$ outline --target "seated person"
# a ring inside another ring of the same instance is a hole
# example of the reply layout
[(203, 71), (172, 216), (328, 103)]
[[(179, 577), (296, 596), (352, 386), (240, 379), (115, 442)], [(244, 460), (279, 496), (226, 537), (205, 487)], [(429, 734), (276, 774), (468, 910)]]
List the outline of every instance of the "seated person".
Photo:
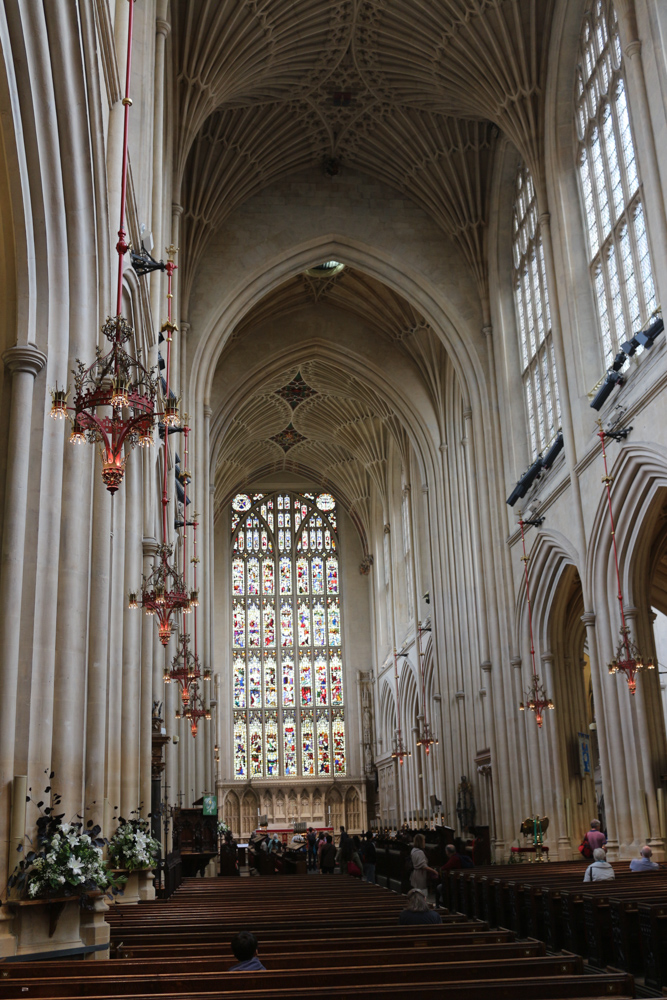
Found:
[(257, 956), (258, 939), (253, 933), (246, 931), (241, 931), (231, 939), (231, 948), (238, 962), (239, 963), (231, 967), (229, 971), (267, 971)]
[(411, 889), (407, 895), (407, 900), (405, 908), (399, 913), (399, 924), (404, 925), (433, 924), (442, 924), (441, 915), (435, 911), (430, 909), (426, 899), (422, 892), (418, 889)]
[(647, 845), (640, 850), (640, 858), (634, 859), (630, 862), (630, 870), (634, 872), (656, 871), (661, 867), (658, 863), (651, 861), (652, 851), (650, 847)]
[(596, 848), (593, 853), (594, 861), (587, 868), (585, 872), (583, 881), (587, 882), (601, 880), (609, 880), (615, 878), (615, 873), (611, 864), (606, 861), (606, 851), (602, 848)]
[[(455, 846), (451, 844), (447, 844), (445, 849), (447, 858), (446, 862), (441, 869), (442, 872), (464, 867), (464, 863), (461, 855), (456, 850)], [(468, 867), (467, 863), (465, 867)]]

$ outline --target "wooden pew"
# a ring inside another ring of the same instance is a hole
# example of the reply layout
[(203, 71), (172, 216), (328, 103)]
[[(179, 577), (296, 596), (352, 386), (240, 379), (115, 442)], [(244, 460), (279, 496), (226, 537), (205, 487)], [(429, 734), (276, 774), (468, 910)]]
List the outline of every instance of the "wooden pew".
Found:
[[(584, 975), (582, 959), (576, 954), (547, 955), (541, 941), (518, 941), (510, 930), (491, 931), (486, 922), (444, 913), (442, 925), (400, 926), (397, 919), (405, 900), (381, 888), (343, 877), (295, 876), (288, 879), (186, 879), (169, 901), (157, 901), (132, 907), (113, 907), (108, 915), (114, 946), (121, 958), (102, 963), (51, 962), (42, 964), (0, 963), (0, 1000), (29, 996), (45, 1000), (75, 996), (98, 1000), (115, 997), (173, 1000), (249, 996), (273, 1000), (312, 996), (315, 982), (319, 1000), (331, 1000), (364, 995), (474, 1000), (573, 1000), (580, 997), (633, 996), (632, 977), (620, 973)], [(261, 957), (267, 966), (267, 973), (231, 973), (230, 937), (243, 926), (258, 933)]]

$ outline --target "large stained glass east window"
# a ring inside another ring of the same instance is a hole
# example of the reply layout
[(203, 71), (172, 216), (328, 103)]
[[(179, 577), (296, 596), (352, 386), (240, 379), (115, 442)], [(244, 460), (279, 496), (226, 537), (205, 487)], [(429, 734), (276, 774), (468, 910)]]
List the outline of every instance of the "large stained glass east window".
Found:
[(641, 328), (656, 307), (656, 300), (639, 173), (635, 153), (622, 65), (622, 53), (616, 13), (610, 0), (595, 0), (583, 21), (575, 89), (575, 116), (579, 142), (578, 165), (587, 234), (591, 276), (597, 302), (605, 365), (610, 366), (621, 344)]
[(342, 638), (336, 503), (331, 494), (298, 494), (284, 492), (273, 494), (238, 494), (232, 502), (232, 692), (234, 708), (234, 777), (238, 780), (292, 776), (326, 777), (346, 774)]

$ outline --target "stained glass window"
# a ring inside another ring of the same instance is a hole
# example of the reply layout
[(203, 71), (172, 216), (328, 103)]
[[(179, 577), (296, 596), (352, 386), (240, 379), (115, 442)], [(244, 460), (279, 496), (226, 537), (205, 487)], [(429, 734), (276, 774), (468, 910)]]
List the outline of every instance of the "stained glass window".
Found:
[(249, 727), (250, 739), (250, 756), (249, 777), (259, 777), (263, 776), (263, 747), (262, 716), (260, 712), (252, 712), (250, 715), (250, 723)]
[(234, 723), (233, 732), (235, 778), (345, 775), (346, 769), (338, 546), (335, 499), (329, 494), (280, 494), (238, 494), (232, 502), (233, 684)]
[(544, 253), (538, 218), (537, 202), (531, 174), (525, 166), (521, 165), (516, 175), (513, 227), (514, 294), (520, 346), (520, 360), (524, 389), (524, 399), (529, 430), (531, 451), (533, 457), (548, 447), (560, 429), (560, 404), (556, 374)]
[(246, 707), (246, 689), (245, 666), (245, 658), (236, 656), (233, 663), (234, 679), (234, 707), (240, 709)]
[(628, 107), (622, 64), (622, 54), (616, 14), (611, 0), (596, 0), (583, 22), (575, 84), (575, 117), (578, 136), (578, 168), (587, 234), (590, 269), (597, 305), (605, 366), (610, 366), (621, 345), (645, 324), (656, 306), (656, 300), (643, 204)]
[(240, 712), (235, 714), (234, 732), (233, 736), (234, 746), (234, 775), (235, 779), (243, 780), (247, 779), (247, 720), (245, 712)]
[(314, 736), (313, 727), (313, 719), (312, 712), (303, 712), (301, 720), (302, 760), (302, 773), (304, 776), (315, 775), (315, 770)]
[(331, 771), (330, 748), (330, 730), (328, 712), (325, 708), (324, 710), (318, 710), (317, 735), (317, 742), (318, 774), (323, 775), (329, 775)]
[(279, 771), (278, 735), (277, 718), (275, 713), (271, 713), (267, 716), (265, 728), (266, 777), (278, 776)]

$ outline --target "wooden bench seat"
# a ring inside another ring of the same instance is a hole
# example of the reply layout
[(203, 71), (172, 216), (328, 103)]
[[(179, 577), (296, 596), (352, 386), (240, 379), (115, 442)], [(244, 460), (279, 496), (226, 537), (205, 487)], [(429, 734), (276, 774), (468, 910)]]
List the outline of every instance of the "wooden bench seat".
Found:
[[(317, 995), (319, 1000), (389, 996), (445, 1000), (563, 1000), (634, 995), (632, 976), (615, 972), (586, 975), (581, 957), (576, 954), (549, 955), (540, 940), (518, 940), (511, 929), (491, 930), (487, 922), (444, 912), (442, 925), (400, 926), (397, 919), (406, 902), (403, 896), (344, 877), (295, 876), (282, 880), (186, 879), (169, 900), (111, 908), (108, 916), (112, 937), (112, 958), (106, 962), (0, 963), (0, 1000), (61, 1000), (72, 997), (101, 1000), (108, 998), (179, 1000), (251, 997), (255, 1000), (284, 1000)], [(244, 927), (259, 937), (259, 954), (268, 971), (264, 973), (232, 973), (231, 936)]]

